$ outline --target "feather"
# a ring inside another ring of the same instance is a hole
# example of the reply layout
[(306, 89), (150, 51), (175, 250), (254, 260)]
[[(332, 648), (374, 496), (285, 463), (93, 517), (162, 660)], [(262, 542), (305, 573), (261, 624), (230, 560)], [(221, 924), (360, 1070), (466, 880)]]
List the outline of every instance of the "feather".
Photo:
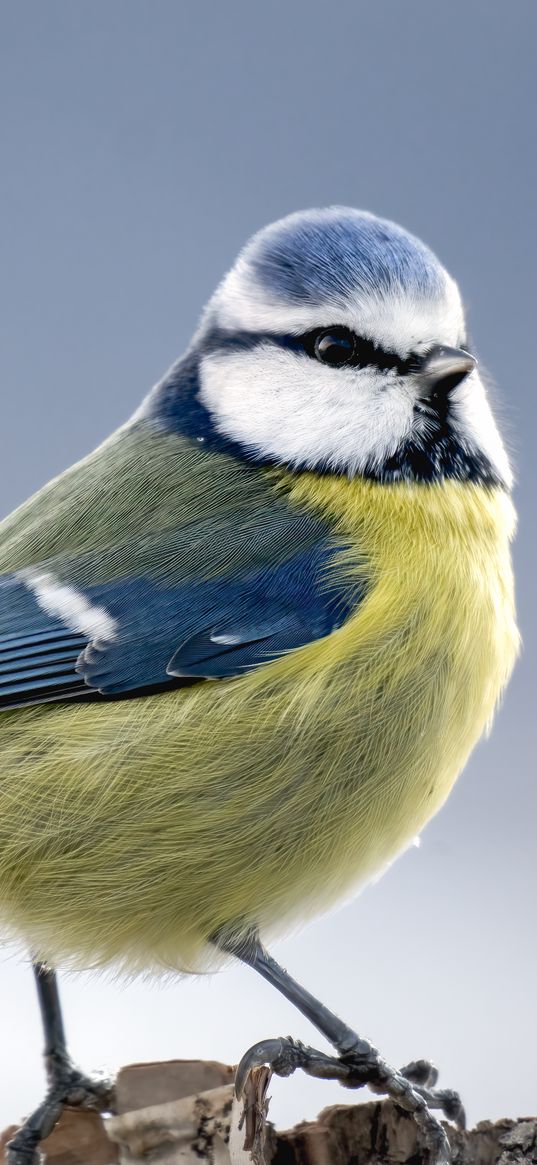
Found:
[[(338, 588), (368, 586), (367, 594), (337, 629), (225, 684), (198, 683), (133, 700), (75, 702), (17, 709), (0, 716), (0, 883), (5, 932), (31, 938), (34, 948), (50, 958), (88, 966), (118, 962), (129, 969), (202, 969), (216, 959), (208, 937), (232, 919), (258, 923), (264, 936), (283, 930), (354, 891), (406, 846), (443, 802), (471, 750), (493, 713), (517, 652), (509, 552), (514, 513), (505, 492), (448, 482), (425, 488), (281, 473), (267, 477), (252, 506), (263, 528), (270, 489), (294, 513), (318, 522), (342, 548), (328, 568)], [(28, 566), (28, 534), (17, 539), (16, 522), (9, 530), (12, 563), (17, 549), (21, 567)], [(100, 486), (83, 479), (83, 496), (91, 506)], [(31, 509), (22, 514), (27, 529), (34, 529)], [(72, 542), (85, 538), (72, 521)], [(140, 496), (143, 526), (146, 488)], [(42, 512), (34, 536), (42, 537)]]
[[(190, 480), (207, 457), (189, 443), (183, 442), (184, 462), (176, 460), (180, 441), (136, 430), (122, 438), (131, 457), (127, 482), (140, 500), (142, 535), (132, 536), (124, 523), (115, 525), (116, 509), (124, 516), (122, 493), (106, 496), (108, 529), (95, 532), (95, 545), (79, 541), (76, 526), (66, 538), (66, 553), (50, 555), (56, 548), (55, 516), (59, 508), (67, 531), (70, 527), (70, 506), (75, 507), (86, 482), (87, 466), (79, 470), (69, 504), (61, 479), (49, 497), (51, 517), (38, 531), (30, 518), (33, 536), (28, 547), (33, 561), (17, 559), (19, 570), (0, 579), (0, 710), (38, 702), (86, 697), (91, 690), (108, 696), (176, 685), (176, 678), (222, 678), (237, 675), (335, 630), (365, 594), (366, 580), (337, 583), (331, 567), (341, 547), (323, 522), (270, 491), (266, 480), (257, 483), (247, 512), (243, 478), (227, 457), (212, 454), (203, 501), (188, 502)], [(171, 442), (175, 456), (168, 483), (168, 507), (153, 515), (150, 530), (143, 531), (143, 504), (147, 498), (148, 476), (164, 470)], [(92, 479), (92, 489), (107, 478), (107, 449), (98, 461), (101, 476)], [(218, 506), (219, 487), (228, 487), (227, 504)], [(237, 479), (232, 493), (227, 478)], [(22, 541), (20, 526), (16, 531), (18, 546)], [(232, 639), (224, 642), (217, 632)]]
[[(3, 934), (20, 936), (45, 961), (101, 966), (113, 963), (129, 970), (206, 969), (219, 959), (210, 936), (258, 926), (264, 939), (335, 903), (381, 871), (439, 809), (497, 706), (518, 650), (509, 546), (514, 524), (508, 461), (478, 372), (447, 386), (433, 417), (422, 406), (442, 389), (423, 374), (423, 356), (465, 341), (465, 318), (458, 287), (429, 250), (400, 227), (343, 207), (294, 215), (254, 236), (211, 299), (189, 350), (152, 391), (133, 419), (99, 449), (40, 491), (0, 526), (0, 678), (6, 702), (28, 703), (0, 714), (0, 903)], [(319, 359), (318, 335), (336, 326), (351, 332), (353, 360), (341, 368)]]

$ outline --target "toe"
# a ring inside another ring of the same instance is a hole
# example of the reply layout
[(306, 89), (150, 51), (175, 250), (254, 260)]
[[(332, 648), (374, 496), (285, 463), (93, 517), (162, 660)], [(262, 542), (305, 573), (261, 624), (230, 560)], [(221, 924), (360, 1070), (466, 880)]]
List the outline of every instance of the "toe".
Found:
[(425, 1059), (419, 1059), (411, 1062), (400, 1069), (400, 1073), (412, 1083), (428, 1088), (434, 1088), (438, 1080), (438, 1069), (429, 1061)]
[(288, 1041), (282, 1038), (263, 1040), (250, 1047), (241, 1059), (236, 1071), (235, 1082), (235, 1092), (238, 1100), (242, 1098), (248, 1076), (253, 1069), (265, 1064), (271, 1066), (281, 1058), (284, 1052)]

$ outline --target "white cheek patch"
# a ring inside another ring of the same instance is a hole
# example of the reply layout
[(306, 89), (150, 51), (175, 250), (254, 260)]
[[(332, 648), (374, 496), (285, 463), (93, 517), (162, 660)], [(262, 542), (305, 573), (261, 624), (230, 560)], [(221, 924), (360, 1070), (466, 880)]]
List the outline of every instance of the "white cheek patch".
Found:
[(263, 456), (291, 465), (313, 468), (320, 466), (351, 474), (382, 466), (412, 432), (414, 395), (393, 372), (383, 373), (371, 368), (329, 368), (308, 357), (268, 344), (253, 350), (213, 354), (202, 359), (200, 374), (200, 397), (220, 433)]
[(507, 453), (502, 441), (478, 371), (474, 371), (471, 375), (467, 376), (451, 395), (451, 423), (454, 432), (461, 442), (484, 455), (508, 488), (513, 486), (513, 477)]
[(97, 639), (107, 642), (113, 641), (117, 633), (117, 623), (102, 606), (93, 605), (74, 587), (57, 581), (51, 573), (25, 570), (20, 572), (19, 576), (33, 594), (38, 604), (47, 614), (64, 622), (71, 630), (82, 634), (93, 640)]

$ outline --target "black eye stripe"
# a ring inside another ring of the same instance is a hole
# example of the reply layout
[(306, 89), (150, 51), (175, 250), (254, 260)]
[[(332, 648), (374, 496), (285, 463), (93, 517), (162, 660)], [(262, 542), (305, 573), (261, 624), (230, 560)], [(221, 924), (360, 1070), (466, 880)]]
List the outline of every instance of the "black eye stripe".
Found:
[(309, 356), (316, 357), (319, 341), (324, 336), (331, 333), (337, 334), (346, 332), (353, 342), (353, 353), (351, 358), (347, 360), (345, 366), (373, 366), (381, 370), (395, 370), (401, 375), (405, 375), (417, 367), (419, 363), (419, 357), (412, 355), (404, 361), (396, 353), (387, 351), (348, 329), (335, 326), (331, 328), (316, 329), (298, 338)]
[[(315, 359), (315, 343), (326, 332), (338, 332), (342, 331), (341, 324), (314, 329), (300, 335), (271, 332), (228, 331), (215, 326), (200, 339), (198, 349), (200, 356), (233, 350), (253, 350), (260, 346), (269, 344), (293, 351), (304, 353)], [(372, 366), (381, 370), (396, 370), (399, 375), (405, 375), (419, 368), (421, 357), (412, 353), (407, 359), (403, 359), (393, 352), (388, 351), (368, 340), (354, 335), (354, 350), (352, 358), (345, 366)]]

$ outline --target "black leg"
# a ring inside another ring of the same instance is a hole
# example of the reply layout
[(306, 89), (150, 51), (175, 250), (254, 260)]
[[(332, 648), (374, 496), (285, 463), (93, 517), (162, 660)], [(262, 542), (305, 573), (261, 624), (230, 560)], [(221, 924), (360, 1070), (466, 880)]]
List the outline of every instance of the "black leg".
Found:
[(111, 1082), (106, 1080), (92, 1080), (79, 1071), (72, 1062), (67, 1049), (57, 981), (54, 971), (42, 963), (36, 961), (33, 965), (44, 1032), (44, 1054), (48, 1087), (46, 1098), (24, 1123), (7, 1146), (7, 1165), (40, 1165), (39, 1145), (52, 1131), (66, 1105), (92, 1109), (103, 1112), (113, 1108), (113, 1090)]
[(67, 1051), (62, 1012), (56, 974), (45, 964), (36, 961), (32, 966), (35, 979), (44, 1036), (44, 1054), (47, 1074), (49, 1078), (52, 1065), (55, 1060), (62, 1058), (67, 1058)]
[(388, 1096), (400, 1107), (412, 1114), (423, 1136), (424, 1146), (438, 1162), (450, 1162), (449, 1143), (444, 1129), (431, 1110), (437, 1108), (460, 1125), (464, 1125), (464, 1111), (458, 1096), (455, 1092), (435, 1090), (437, 1072), (427, 1061), (417, 1061), (398, 1072), (388, 1065), (374, 1046), (362, 1038), (291, 977), (267, 952), (255, 934), (239, 941), (220, 933), (214, 940), (221, 948), (231, 953), (258, 972), (305, 1015), (337, 1051), (338, 1058), (328, 1056), (289, 1038), (268, 1040), (254, 1046), (245, 1054), (237, 1070), (236, 1087), (238, 1095), (242, 1095), (251, 1068), (267, 1063), (275, 1073), (286, 1077), (299, 1068), (316, 1077), (336, 1079), (347, 1087), (358, 1088), (367, 1084), (372, 1091)]

